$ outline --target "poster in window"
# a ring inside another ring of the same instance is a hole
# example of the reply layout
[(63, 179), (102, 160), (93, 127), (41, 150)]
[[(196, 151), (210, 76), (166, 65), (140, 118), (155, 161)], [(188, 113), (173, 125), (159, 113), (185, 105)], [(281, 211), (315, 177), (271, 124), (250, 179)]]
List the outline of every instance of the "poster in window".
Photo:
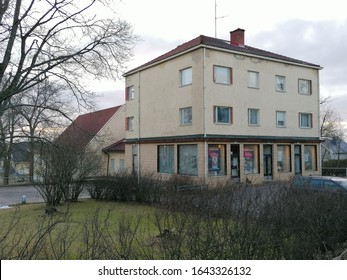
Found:
[(209, 170), (212, 172), (217, 172), (217, 174), (220, 170), (219, 164), (220, 156), (220, 149), (219, 151), (218, 147), (209, 147)]

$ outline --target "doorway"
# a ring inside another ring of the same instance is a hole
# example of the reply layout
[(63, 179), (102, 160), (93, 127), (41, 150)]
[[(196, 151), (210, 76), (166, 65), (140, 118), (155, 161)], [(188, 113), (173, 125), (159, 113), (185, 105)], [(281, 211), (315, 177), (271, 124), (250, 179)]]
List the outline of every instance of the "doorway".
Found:
[(299, 145), (295, 145), (294, 150), (294, 160), (295, 170), (295, 174), (300, 175), (302, 174), (302, 170), (301, 157), (301, 146)]
[(240, 170), (239, 166), (240, 160), (240, 145), (238, 144), (231, 144), (231, 150), (230, 154), (231, 158), (231, 177), (235, 179), (239, 179), (240, 177)]
[(273, 172), (272, 154), (272, 145), (264, 145), (263, 150), (264, 150), (263, 152), (264, 176), (264, 180), (272, 180), (273, 176)]

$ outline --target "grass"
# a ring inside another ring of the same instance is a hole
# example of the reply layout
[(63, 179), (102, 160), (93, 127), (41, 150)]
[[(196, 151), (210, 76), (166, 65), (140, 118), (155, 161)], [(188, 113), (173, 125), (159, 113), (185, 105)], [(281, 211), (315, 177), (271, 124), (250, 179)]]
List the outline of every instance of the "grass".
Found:
[[(116, 247), (126, 246), (131, 237), (133, 241), (144, 242), (143, 239), (158, 234), (158, 230), (154, 224), (154, 218), (157, 208), (132, 203), (110, 202), (103, 202), (92, 200), (83, 200), (79, 202), (66, 204), (56, 207), (57, 212), (51, 215), (45, 214), (46, 204), (27, 204), (8, 209), (0, 210), (0, 259), (32, 259), (90, 259), (105, 258), (105, 252), (95, 252), (96, 244), (105, 251), (106, 244), (112, 244)], [(123, 258), (129, 257), (122, 252)], [(141, 236), (142, 232), (146, 232), (146, 236)], [(117, 249), (121, 251), (122, 247)]]

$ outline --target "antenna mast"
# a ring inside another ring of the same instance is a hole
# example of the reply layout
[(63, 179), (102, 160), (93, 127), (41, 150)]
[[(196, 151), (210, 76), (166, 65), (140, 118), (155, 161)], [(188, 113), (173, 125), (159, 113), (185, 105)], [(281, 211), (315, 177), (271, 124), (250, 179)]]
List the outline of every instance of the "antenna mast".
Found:
[(217, 20), (223, 18), (227, 16), (223, 16), (217, 17), (217, 0), (215, 0), (215, 38), (217, 38)]

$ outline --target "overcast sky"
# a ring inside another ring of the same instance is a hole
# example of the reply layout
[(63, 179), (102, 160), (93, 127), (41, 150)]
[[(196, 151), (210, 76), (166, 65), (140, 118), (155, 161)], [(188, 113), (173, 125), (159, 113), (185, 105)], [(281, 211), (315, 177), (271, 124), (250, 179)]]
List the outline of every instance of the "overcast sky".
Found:
[[(347, 123), (347, 14), (344, 0), (315, 1), (311, 0), (293, 0), (289, 1), (257, 0), (240, 1), (230, 0), (217, 0), (217, 37), (223, 39), (229, 39), (229, 32), (238, 28), (245, 28), (245, 44), (309, 62), (322, 66), (324, 68), (320, 72), (320, 89), (322, 97), (331, 96), (336, 100), (331, 104)], [(135, 34), (139, 36), (140, 40), (134, 50), (134, 56), (128, 64), (128, 70), (136, 67), (174, 48), (178, 45), (190, 40), (200, 35), (215, 36), (215, 0), (124, 0), (120, 2), (115, 0), (120, 17), (132, 24)], [(115, 81), (103, 82), (95, 86), (96, 90), (104, 92), (98, 100), (101, 109), (124, 103), (124, 81)]]

